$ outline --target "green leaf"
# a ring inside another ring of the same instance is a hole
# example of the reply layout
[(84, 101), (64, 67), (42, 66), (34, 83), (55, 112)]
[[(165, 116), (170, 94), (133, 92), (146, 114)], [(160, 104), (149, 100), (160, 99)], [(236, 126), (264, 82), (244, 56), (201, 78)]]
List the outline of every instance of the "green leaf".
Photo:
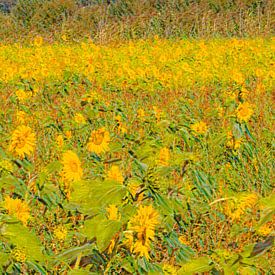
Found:
[(43, 262), (45, 260), (46, 256), (47, 255), (43, 255), (42, 250), (42, 245), (34, 233), (30, 232), (26, 227), (19, 223), (13, 223), (11, 224), (4, 224), (2, 228), (1, 227), (1, 232), (3, 237), (7, 238), (8, 242), (12, 244), (13, 244), (20, 249), (22, 248), (26, 251), (27, 257), (30, 261), (35, 260)]
[(108, 246), (111, 240), (116, 233), (120, 230), (121, 226), (122, 225), (120, 221), (106, 220), (105, 216), (103, 215), (98, 215), (92, 219), (85, 222), (84, 227), (81, 231), (84, 235), (86, 235), (89, 239), (96, 238), (98, 248), (101, 252), (105, 250)]
[(105, 180), (107, 181), (82, 181), (74, 184), (73, 190), (71, 196), (70, 202), (79, 206), (85, 212), (89, 214), (101, 208), (105, 208), (108, 204), (116, 204), (116, 205), (121, 203), (122, 199), (126, 194), (127, 190), (125, 186), (115, 181)]
[(16, 186), (20, 184), (17, 178), (13, 176), (9, 175), (7, 176), (5, 176), (0, 179), (0, 188), (8, 188), (12, 186), (12, 187)]
[(181, 275), (191, 275), (197, 272), (206, 272), (210, 271), (213, 267), (209, 258), (207, 257), (202, 257), (192, 260), (184, 265), (178, 270), (178, 274)]
[(87, 271), (83, 270), (72, 270), (68, 272), (68, 275), (83, 275), (87, 274)]
[(0, 267), (4, 265), (5, 265), (9, 258), (9, 254), (2, 252), (0, 252)]

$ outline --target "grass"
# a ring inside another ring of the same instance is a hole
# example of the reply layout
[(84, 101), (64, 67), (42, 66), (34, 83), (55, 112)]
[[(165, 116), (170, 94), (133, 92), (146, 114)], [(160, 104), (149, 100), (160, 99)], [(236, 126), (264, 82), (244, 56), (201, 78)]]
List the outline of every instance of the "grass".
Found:
[(189, 37), (193, 38), (234, 37), (250, 37), (256, 36), (271, 37), (274, 33), (272, 26), (272, 14), (274, 10), (274, 4), (272, 0), (262, 1), (253, 0), (239, 1), (207, 0), (203, 1), (175, 0), (171, 1), (153, 0), (148, 1), (126, 0), (112, 1), (108, 6), (107, 1), (88, 1), (84, 2), (71, 0), (51, 0), (47, 1), (37, 0), (19, 0), (9, 13), (0, 14), (0, 41), (19, 41), (32, 40), (36, 35), (41, 35), (50, 42), (60, 39), (62, 35), (66, 35), (68, 39), (78, 41), (89, 37), (97, 43), (106, 43), (132, 39), (151, 38), (155, 35), (165, 38), (180, 38)]

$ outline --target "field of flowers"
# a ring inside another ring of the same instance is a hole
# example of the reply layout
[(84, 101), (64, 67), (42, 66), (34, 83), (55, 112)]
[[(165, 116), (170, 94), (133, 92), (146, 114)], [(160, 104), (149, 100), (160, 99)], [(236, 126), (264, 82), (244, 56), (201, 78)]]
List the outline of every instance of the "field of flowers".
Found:
[(30, 45), (0, 44), (0, 55), (0, 272), (4, 274), (273, 274), (275, 205), (274, 186), (274, 128), (273, 121), (275, 40), (258, 38), (250, 39), (173, 40), (153, 39), (98, 46), (91, 41), (71, 43), (63, 36), (63, 42), (47, 44), (38, 36)]

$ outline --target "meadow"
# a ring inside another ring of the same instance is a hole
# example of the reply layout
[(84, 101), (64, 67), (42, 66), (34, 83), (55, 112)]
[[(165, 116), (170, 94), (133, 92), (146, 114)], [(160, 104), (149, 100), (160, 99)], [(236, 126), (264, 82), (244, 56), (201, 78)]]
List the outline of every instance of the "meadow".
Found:
[(240, 274), (274, 274), (274, 215), (275, 207), (274, 184), (274, 126), (273, 122), (274, 92), (274, 38), (167, 39), (156, 37), (99, 45), (88, 39), (75, 43), (63, 35), (61, 41), (49, 44), (39, 35), (30, 43), (0, 43), (0, 221), (0, 269), (2, 274)]

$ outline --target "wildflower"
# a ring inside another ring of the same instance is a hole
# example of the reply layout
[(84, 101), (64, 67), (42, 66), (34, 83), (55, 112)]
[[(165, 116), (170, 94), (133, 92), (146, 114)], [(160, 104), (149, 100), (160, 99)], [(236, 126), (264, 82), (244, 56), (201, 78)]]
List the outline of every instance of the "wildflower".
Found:
[(56, 143), (59, 148), (62, 148), (64, 144), (63, 136), (62, 135), (58, 135), (56, 138)]
[(141, 119), (145, 117), (145, 111), (144, 110), (140, 108), (140, 109), (137, 110), (137, 116), (140, 120)]
[(71, 139), (72, 135), (72, 132), (70, 130), (66, 130), (68, 131), (65, 131), (65, 135), (67, 139)]
[(67, 41), (67, 37), (66, 34), (63, 34), (61, 37), (62, 40), (66, 42)]
[(101, 128), (97, 130), (95, 130), (93, 131), (90, 138), (89, 137), (89, 141), (87, 145), (88, 151), (93, 152), (94, 152), (97, 154), (101, 154), (99, 153), (105, 152), (109, 150), (110, 137), (109, 132), (104, 129), (106, 128)]
[(67, 230), (63, 225), (59, 225), (54, 229), (53, 234), (53, 235), (56, 240), (61, 242), (65, 240), (67, 235)]
[(252, 193), (253, 194), (242, 194), (237, 197), (233, 197), (235, 198), (232, 200), (228, 200), (226, 204), (225, 210), (225, 214), (229, 216), (232, 220), (233, 221), (239, 221), (241, 217), (246, 211), (246, 210), (251, 208), (255, 206), (256, 203), (258, 198), (256, 194)]
[(86, 119), (85, 118), (81, 113), (77, 113), (76, 115), (75, 113), (74, 120), (75, 122), (79, 124), (85, 124), (86, 123)]
[(153, 106), (153, 110), (156, 118), (158, 122), (162, 117), (163, 115), (163, 113), (157, 106)]
[(200, 134), (205, 134), (207, 132), (208, 128), (206, 123), (202, 121), (195, 123), (190, 127), (192, 131), (193, 130), (195, 133)]
[(113, 165), (115, 166), (112, 166), (108, 172), (107, 177), (108, 179), (118, 181), (116, 182), (123, 183), (124, 179), (119, 167), (120, 166)]
[(43, 37), (39, 36), (36, 36), (34, 40), (34, 45), (38, 47), (42, 45), (43, 43)]
[(14, 199), (8, 196), (7, 196), (4, 201), (3, 203), (3, 207), (7, 210), (9, 215), (11, 215), (15, 217), (19, 220), (22, 221), (23, 224), (26, 225), (30, 217), (30, 209), (27, 203), (26, 202), (19, 199), (18, 198)]
[(108, 218), (110, 220), (120, 220), (120, 216), (121, 217), (118, 211), (118, 210), (117, 206), (112, 204), (113, 205), (111, 205), (107, 208)]
[(249, 120), (253, 113), (252, 105), (250, 103), (247, 102), (239, 104), (238, 109), (237, 107), (236, 113), (237, 119), (241, 122), (247, 122)]
[(35, 145), (35, 135), (30, 127), (22, 125), (22, 126), (17, 127), (15, 131), (12, 134), (11, 143), (10, 141), (9, 151), (10, 151), (14, 153), (21, 158), (23, 158), (25, 154), (29, 155), (34, 151)]
[(170, 155), (169, 149), (165, 147), (164, 147), (160, 149), (159, 156), (159, 164), (163, 166), (167, 166), (169, 165)]
[(83, 175), (83, 170), (81, 167), (81, 163), (78, 157), (74, 152), (69, 150), (63, 154), (62, 165), (63, 163), (63, 168), (62, 172), (65, 180), (66, 180), (69, 182), (73, 182), (81, 180), (81, 179)]
[(178, 236), (180, 237), (178, 238), (181, 244), (188, 245), (190, 245), (189, 241), (187, 240), (186, 236), (180, 235), (182, 236)]
[(227, 141), (226, 146), (230, 148), (231, 149), (235, 150), (239, 149), (242, 143), (242, 139), (240, 138), (238, 139), (234, 138), (232, 131), (230, 131), (229, 133), (228, 131), (227, 137)]
[(133, 251), (134, 253), (139, 255), (140, 257), (144, 257), (143, 256), (147, 259), (150, 259), (149, 252), (150, 248), (148, 243), (145, 243), (141, 240), (137, 240), (134, 245), (133, 247)]
[(129, 247), (130, 252), (132, 252), (133, 248), (134, 239), (133, 232), (131, 231), (125, 231), (124, 234), (125, 239), (124, 239), (123, 243), (128, 249)]
[(30, 97), (30, 93), (23, 91), (25, 90), (20, 89), (15, 92), (15, 93), (19, 101), (24, 101)]
[(260, 227), (257, 231), (258, 234), (263, 236), (267, 236), (268, 235), (273, 231), (272, 227), (272, 223), (266, 223), (261, 226)]
[(128, 227), (129, 230), (137, 233), (137, 240), (133, 246), (133, 251), (141, 256), (145, 256), (148, 260), (149, 257), (150, 243), (150, 241), (154, 239), (155, 233), (155, 228), (159, 223), (159, 215), (157, 211), (153, 209), (152, 205), (148, 206), (144, 206), (140, 205), (137, 214), (132, 217), (129, 222)]
[(21, 248), (16, 248), (18, 247), (14, 248), (11, 252), (11, 256), (16, 262), (23, 263), (26, 261), (27, 257), (25, 249)]

